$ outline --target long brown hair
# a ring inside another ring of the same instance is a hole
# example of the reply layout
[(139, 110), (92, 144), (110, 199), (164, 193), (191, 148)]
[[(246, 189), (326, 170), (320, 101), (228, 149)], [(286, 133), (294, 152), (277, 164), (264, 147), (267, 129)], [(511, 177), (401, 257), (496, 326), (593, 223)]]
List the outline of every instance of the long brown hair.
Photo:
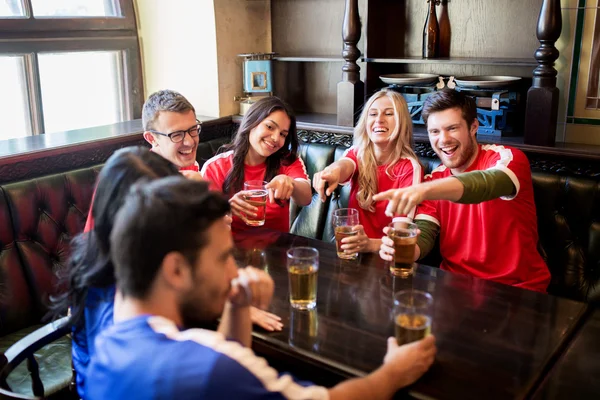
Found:
[(295, 161), (297, 157), (298, 141), (296, 129), (296, 118), (291, 109), (284, 101), (274, 96), (261, 99), (252, 105), (243, 118), (239, 128), (232, 143), (223, 147), (223, 151), (233, 150), (233, 165), (222, 186), (223, 193), (232, 194), (242, 190), (244, 179), (244, 161), (250, 146), (249, 136), (250, 132), (272, 113), (276, 111), (284, 111), (290, 119), (290, 124), (289, 131), (284, 144), (278, 151), (266, 158), (266, 171), (264, 180), (268, 182), (277, 175), (279, 170), (282, 165), (289, 165)]
[(391, 152), (387, 160), (382, 161), (387, 164), (386, 173), (390, 178), (394, 178), (392, 171), (393, 166), (402, 158), (412, 158), (418, 162), (418, 159), (412, 148), (413, 141), (412, 124), (406, 101), (400, 93), (387, 89), (383, 89), (371, 96), (365, 104), (358, 122), (354, 130), (354, 136), (353, 145), (357, 152), (357, 157), (360, 164), (359, 168), (357, 200), (361, 208), (374, 212), (372, 196), (378, 192), (377, 168), (378, 164), (375, 154), (374, 145), (368, 136), (367, 126), (368, 112), (375, 101), (384, 96), (388, 97), (393, 104), (396, 126), (390, 137)]

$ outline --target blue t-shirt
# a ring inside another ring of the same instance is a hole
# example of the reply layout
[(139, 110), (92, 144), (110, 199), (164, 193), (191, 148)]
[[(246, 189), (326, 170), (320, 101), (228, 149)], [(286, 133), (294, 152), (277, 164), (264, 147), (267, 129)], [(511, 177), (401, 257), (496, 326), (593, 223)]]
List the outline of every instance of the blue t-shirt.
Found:
[(77, 390), (80, 397), (84, 398), (84, 386), (88, 367), (90, 360), (95, 354), (94, 342), (98, 334), (108, 327), (113, 325), (113, 315), (115, 291), (115, 285), (104, 288), (98, 288), (90, 287), (87, 294), (82, 324), (73, 328), (72, 334), (73, 338), (72, 343), (72, 359), (74, 368), (76, 372), (76, 378)]
[(90, 364), (85, 389), (86, 399), (235, 399), (241, 400), (254, 399), (329, 399), (326, 388), (315, 386), (303, 386), (297, 383), (288, 375), (280, 375), (262, 358), (256, 356), (253, 351), (235, 342), (226, 340), (217, 332), (201, 329), (192, 329), (181, 331), (171, 320), (155, 316), (142, 316), (116, 324), (102, 332), (96, 339), (96, 353)]

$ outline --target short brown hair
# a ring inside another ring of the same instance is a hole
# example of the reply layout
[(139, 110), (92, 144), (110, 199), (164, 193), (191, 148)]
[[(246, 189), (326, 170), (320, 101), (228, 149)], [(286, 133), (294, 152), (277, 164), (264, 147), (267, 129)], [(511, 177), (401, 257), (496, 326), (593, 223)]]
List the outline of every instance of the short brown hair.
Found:
[(192, 105), (184, 96), (177, 92), (172, 90), (162, 90), (151, 94), (143, 105), (142, 114), (142, 121), (144, 130), (146, 131), (154, 129), (154, 124), (160, 112), (167, 111), (181, 113), (192, 111), (195, 113), (195, 109)]
[(428, 117), (433, 113), (444, 111), (453, 108), (459, 108), (461, 111), (463, 119), (466, 121), (469, 128), (477, 118), (477, 111), (475, 101), (470, 97), (459, 91), (447, 89), (435, 92), (425, 100), (422, 112), (421, 114), (424, 122), (427, 126)]

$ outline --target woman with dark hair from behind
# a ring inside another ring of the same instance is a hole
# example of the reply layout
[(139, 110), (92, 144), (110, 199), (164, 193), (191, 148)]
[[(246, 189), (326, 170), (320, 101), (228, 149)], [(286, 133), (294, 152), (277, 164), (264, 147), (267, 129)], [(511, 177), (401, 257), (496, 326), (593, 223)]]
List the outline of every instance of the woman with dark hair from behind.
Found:
[(83, 398), (87, 367), (94, 354), (94, 339), (100, 331), (113, 324), (113, 313), (116, 289), (115, 284), (114, 269), (110, 256), (110, 234), (112, 230), (115, 216), (131, 186), (141, 178), (154, 179), (169, 176), (181, 176), (176, 166), (167, 160), (143, 147), (128, 147), (117, 151), (109, 158), (98, 176), (96, 190), (91, 210), (93, 222), (89, 229), (73, 239), (71, 256), (68, 263), (69, 277), (69, 287), (67, 292), (56, 301), (52, 310), (58, 315), (64, 315), (70, 307), (72, 328), (72, 359), (76, 373), (78, 394)]
[(257, 208), (245, 199), (244, 181), (265, 181), (269, 196), (266, 206), (266, 214), (264, 226), (279, 232), (289, 232), (289, 200), (293, 199), (297, 205), (306, 206), (311, 202), (312, 191), (304, 163), (297, 154), (298, 144), (296, 129), (296, 118), (288, 105), (277, 97), (266, 97), (253, 104), (245, 115), (232, 144), (225, 147), (226, 151), (208, 160), (203, 166), (200, 174), (212, 183), (211, 187), (228, 195), (233, 215), (232, 231), (235, 233), (253, 228), (245, 223), (249, 215), (256, 217)]

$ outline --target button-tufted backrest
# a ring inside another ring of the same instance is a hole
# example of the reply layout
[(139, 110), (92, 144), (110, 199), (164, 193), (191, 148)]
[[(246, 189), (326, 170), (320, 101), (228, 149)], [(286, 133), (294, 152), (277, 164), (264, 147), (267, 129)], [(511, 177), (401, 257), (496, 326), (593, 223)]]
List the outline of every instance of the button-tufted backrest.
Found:
[(12, 220), (6, 200), (4, 190), (0, 187), (0, 336), (4, 335), (33, 324), (37, 322), (34, 315), (35, 306), (31, 297), (28, 284), (25, 278), (22, 262), (16, 247)]
[(48, 296), (57, 292), (57, 277), (63, 270), (69, 254), (69, 244), (71, 237), (82, 230), (89, 208), (99, 167), (94, 167), (8, 184), (3, 187), (12, 223), (16, 248), (22, 263), (24, 276), (29, 286), (29, 293), (34, 302), (31, 314), (34, 320), (39, 321), (45, 312)]
[(540, 252), (546, 261), (552, 276), (549, 292), (554, 294), (582, 300), (600, 301), (600, 182), (584, 178), (568, 177), (536, 172), (532, 174), (540, 241)]

